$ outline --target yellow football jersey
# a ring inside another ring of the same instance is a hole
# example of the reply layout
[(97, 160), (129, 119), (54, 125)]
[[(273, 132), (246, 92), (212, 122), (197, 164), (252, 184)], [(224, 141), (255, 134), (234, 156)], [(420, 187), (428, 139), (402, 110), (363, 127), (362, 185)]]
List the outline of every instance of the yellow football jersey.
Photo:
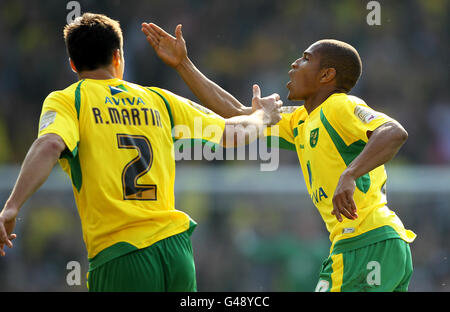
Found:
[[(52, 92), (44, 101), (39, 126), (39, 136), (49, 133), (55, 133), (63, 139), (67, 147), (60, 160), (61, 165), (71, 178), (76, 202), (81, 221), (84, 239), (90, 261), (104, 249), (109, 248), (100, 262), (104, 263), (110, 259), (134, 249), (144, 248), (160, 240), (187, 230), (196, 224), (188, 215), (174, 208), (174, 186), (175, 176), (174, 141), (178, 139), (198, 139), (216, 144), (220, 143), (225, 123), (224, 119), (214, 114), (207, 114), (193, 107), (190, 101), (163, 89), (144, 87), (118, 79), (101, 80), (84, 79), (61, 91)], [(177, 131), (177, 137), (173, 137), (173, 128), (178, 125), (183, 126), (184, 131)], [(110, 249), (112, 245), (120, 247)], [(208, 127), (209, 131), (202, 131)]]
[[(335, 216), (331, 214), (333, 208), (332, 199), (341, 174), (347, 167), (361, 152), (368, 141), (367, 131), (372, 131), (392, 119), (385, 114), (372, 110), (362, 99), (342, 93), (332, 95), (309, 114), (303, 106), (298, 107), (294, 112), (282, 114), (282, 120), (274, 127), (266, 129), (265, 136), (279, 138), (279, 147), (296, 150), (310, 197), (320, 213), (330, 234), (332, 244), (330, 252), (337, 246), (342, 250), (348, 247), (360, 246), (393, 237), (399, 237), (408, 242), (412, 242), (416, 236), (412, 231), (406, 230), (397, 215), (387, 207), (385, 186), (387, 178), (384, 166), (380, 166), (357, 179), (354, 197), (358, 215), (357, 219), (351, 220), (344, 217), (342, 222), (338, 222)], [(380, 228), (384, 230), (373, 232), (371, 236), (361, 235)]]

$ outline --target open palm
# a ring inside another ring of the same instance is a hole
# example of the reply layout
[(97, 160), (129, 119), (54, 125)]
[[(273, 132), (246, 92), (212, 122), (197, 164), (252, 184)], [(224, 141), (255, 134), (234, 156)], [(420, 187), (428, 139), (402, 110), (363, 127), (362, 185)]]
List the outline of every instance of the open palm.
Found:
[(152, 23), (142, 23), (142, 31), (146, 36), (147, 40), (153, 48), (161, 60), (168, 65), (174, 68), (178, 66), (187, 55), (186, 44), (181, 32), (182, 25), (180, 24), (176, 26), (175, 33), (176, 38), (169, 34), (158, 26)]

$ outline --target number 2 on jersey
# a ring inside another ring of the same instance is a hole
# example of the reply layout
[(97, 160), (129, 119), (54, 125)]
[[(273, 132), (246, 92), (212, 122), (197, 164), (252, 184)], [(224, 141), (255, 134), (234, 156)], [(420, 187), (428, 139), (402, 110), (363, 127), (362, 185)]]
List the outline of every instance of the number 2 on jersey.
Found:
[(139, 135), (117, 134), (118, 148), (121, 149), (137, 149), (138, 155), (129, 162), (124, 168), (122, 174), (122, 183), (124, 200), (157, 200), (157, 184), (141, 184), (137, 183), (137, 180), (148, 172), (152, 166), (153, 158), (153, 150), (150, 141), (145, 136)]

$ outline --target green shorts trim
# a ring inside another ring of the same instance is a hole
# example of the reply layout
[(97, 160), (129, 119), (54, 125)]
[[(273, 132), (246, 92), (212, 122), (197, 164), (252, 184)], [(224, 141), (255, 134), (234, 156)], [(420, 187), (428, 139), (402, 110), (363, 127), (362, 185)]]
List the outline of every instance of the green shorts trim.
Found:
[(318, 283), (316, 287), (316, 291), (321, 292), (337, 291), (348, 292), (380, 292), (407, 291), (413, 270), (412, 259), (409, 244), (400, 238), (394, 238), (376, 242), (370, 245), (340, 253), (333, 253), (323, 262)]
[(190, 237), (190, 230), (178, 234), (164, 239), (148, 247), (132, 251), (111, 260), (92, 270), (88, 274), (88, 287), (89, 291), (98, 292), (119, 292), (136, 291), (169, 292), (173, 291), (180, 292), (186, 292), (197, 291), (195, 266), (192, 247)]
[[(89, 272), (94, 270), (107, 262), (131, 252), (138, 250), (136, 246), (126, 242), (118, 242), (104, 249), (100, 252), (94, 257), (88, 259), (89, 263)], [(187, 231), (190, 236), (196, 227), (197, 223), (191, 219), (189, 222), (189, 227)]]

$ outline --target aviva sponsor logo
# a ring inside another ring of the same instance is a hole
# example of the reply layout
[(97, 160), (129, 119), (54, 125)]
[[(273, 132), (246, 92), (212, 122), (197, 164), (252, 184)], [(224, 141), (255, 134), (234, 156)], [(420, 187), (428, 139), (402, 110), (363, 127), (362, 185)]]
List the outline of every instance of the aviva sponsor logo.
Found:
[(323, 188), (321, 187), (319, 187), (319, 188), (311, 192), (311, 198), (314, 203), (315, 204), (319, 203), (321, 200), (325, 198), (325, 199), (328, 198), (328, 197)]
[(121, 104), (124, 105), (130, 105), (130, 106), (142, 104), (145, 105), (144, 101), (139, 97), (126, 97), (126, 93), (120, 98), (116, 98), (115, 95), (116, 95), (123, 92), (129, 92), (123, 84), (121, 84), (117, 86), (109, 86), (110, 92), (112, 96), (110, 97), (106, 96), (105, 99), (105, 104), (109, 103), (109, 104), (113, 105), (115, 104), (117, 106)]
[(114, 105), (114, 104), (118, 106), (118, 105), (122, 104), (123, 105), (131, 105), (129, 106), (137, 105), (141, 104), (146, 105), (145, 103), (140, 97), (124, 98), (118, 99), (120, 98), (111, 97), (111, 98), (107, 96), (105, 98), (105, 104), (110, 103), (108, 104)]

